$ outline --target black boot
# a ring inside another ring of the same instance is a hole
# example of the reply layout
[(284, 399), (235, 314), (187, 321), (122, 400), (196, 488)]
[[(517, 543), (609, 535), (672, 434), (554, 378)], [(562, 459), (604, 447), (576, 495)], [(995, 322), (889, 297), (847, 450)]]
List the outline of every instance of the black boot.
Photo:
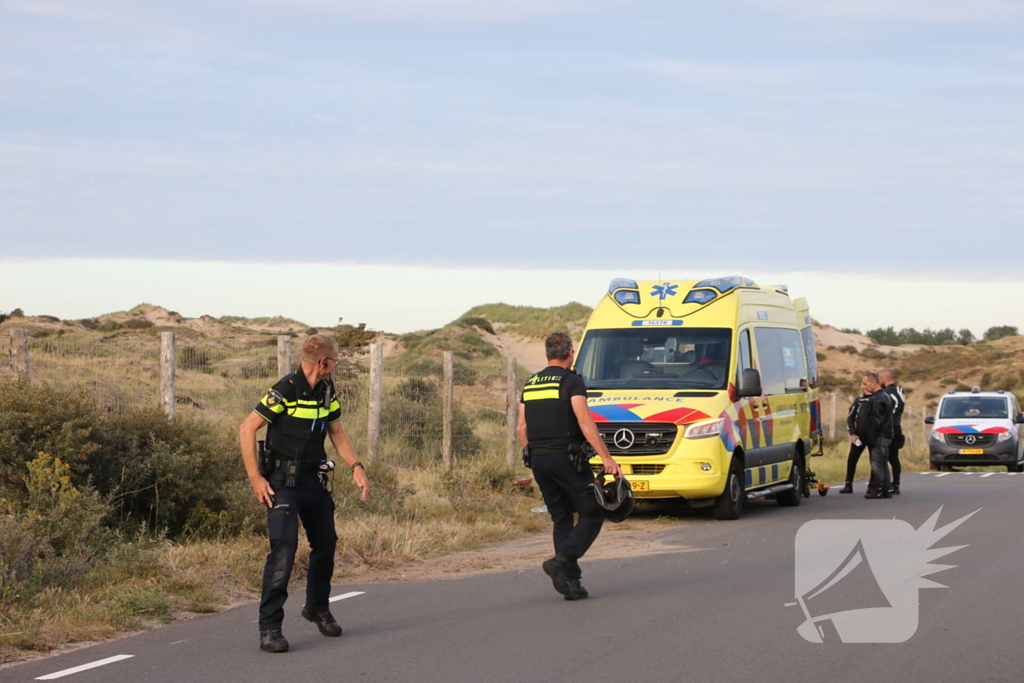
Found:
[(342, 628), (335, 619), (328, 609), (322, 612), (315, 612), (304, 606), (301, 612), (301, 616), (308, 621), (316, 624), (321, 634), (328, 637), (340, 637), (342, 634)]
[(289, 648), (289, 643), (284, 637), (280, 629), (260, 630), (260, 649), (264, 651), (275, 653), (282, 652), (287, 652)]
[(569, 597), (570, 593), (570, 581), (567, 570), (570, 560), (564, 553), (558, 552), (554, 557), (542, 563), (542, 570), (552, 579), (553, 585), (556, 591), (571, 600), (577, 599), (577, 597)]
[(845, 486), (838, 493), (845, 494), (853, 494), (852, 482), (846, 482)]
[[(570, 595), (565, 596), (565, 600), (586, 599), (590, 596), (585, 587), (582, 586), (580, 579), (573, 579), (569, 581), (570, 591)], [(569, 596), (574, 592), (576, 596), (575, 598)]]
[(877, 489), (869, 486), (865, 495), (865, 499), (878, 499), (882, 497)]
[(894, 483), (892, 486), (891, 491), (893, 495), (900, 495), (900, 487), (899, 483)]

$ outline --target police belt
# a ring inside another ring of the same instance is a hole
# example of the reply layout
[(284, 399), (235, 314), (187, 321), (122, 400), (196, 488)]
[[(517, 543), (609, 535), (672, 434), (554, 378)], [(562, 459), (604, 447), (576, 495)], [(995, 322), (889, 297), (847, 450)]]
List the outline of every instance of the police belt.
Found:
[(536, 455), (570, 455), (570, 449), (574, 450), (583, 444), (576, 444), (559, 447), (544, 447), (530, 446), (529, 448), (531, 456)]
[(286, 468), (289, 463), (293, 462), (297, 463), (297, 470), (299, 471), (314, 472), (319, 471), (321, 461), (290, 459), (274, 459), (273, 461), (274, 469), (279, 469)]

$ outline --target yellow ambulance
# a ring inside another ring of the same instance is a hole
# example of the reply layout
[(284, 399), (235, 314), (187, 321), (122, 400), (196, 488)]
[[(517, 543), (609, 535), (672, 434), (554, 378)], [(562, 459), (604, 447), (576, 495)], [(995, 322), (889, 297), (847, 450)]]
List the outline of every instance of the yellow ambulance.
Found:
[(637, 498), (684, 498), (691, 507), (711, 506), (717, 519), (737, 519), (747, 499), (772, 495), (780, 505), (798, 505), (809, 490), (806, 477), (808, 456), (821, 455), (820, 408), (817, 389), (817, 361), (807, 300), (792, 301), (785, 286), (760, 287), (748, 278), (736, 276), (698, 281), (655, 281), (613, 280), (589, 320), (577, 352), (575, 370), (587, 384), (589, 407), (603, 440), (629, 480)]

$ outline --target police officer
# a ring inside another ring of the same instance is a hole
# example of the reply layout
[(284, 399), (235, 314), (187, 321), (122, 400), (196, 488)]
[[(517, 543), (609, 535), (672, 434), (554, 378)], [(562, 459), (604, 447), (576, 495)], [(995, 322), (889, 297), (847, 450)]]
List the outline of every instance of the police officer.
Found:
[(850, 437), (850, 449), (848, 454), (846, 482), (844, 488), (840, 490), (840, 494), (853, 494), (853, 482), (858, 462), (866, 446), (855, 434), (857, 422), (860, 411), (869, 400), (869, 396), (863, 394), (854, 399), (848, 411), (847, 426)]
[[(583, 379), (569, 369), (573, 365), (574, 351), (571, 338), (566, 333), (556, 332), (546, 337), (545, 346), (548, 366), (531, 377), (523, 390), (518, 419), (517, 434), (520, 444), (527, 448), (529, 463), (553, 522), (554, 557), (541, 564), (544, 571), (552, 580), (555, 590), (569, 600), (587, 598), (589, 594), (581, 583), (581, 572), (578, 562), (598, 536), (605, 518), (593, 494), (594, 477), (586, 458), (576, 457), (582, 466), (578, 470), (571, 455), (579, 453), (585, 442), (590, 444), (600, 458), (608, 474), (621, 476), (621, 470), (604, 445), (588, 408), (586, 390)], [(580, 516), (574, 524), (574, 513)]]
[[(308, 337), (303, 344), (300, 370), (281, 378), (263, 398), (240, 427), (242, 458), (257, 500), (268, 507), (268, 528), (270, 551), (266, 558), (259, 614), (260, 649), (270, 652), (287, 652), (289, 646), (281, 631), (288, 585), (298, 541), (298, 524), (301, 520), (311, 547), (307, 579), (306, 601), (300, 615), (315, 624), (323, 635), (333, 637), (342, 636), (342, 628), (329, 611), (329, 598), (337, 537), (334, 522), (334, 502), (320, 475), (321, 464), (326, 462), (324, 439), (328, 435), (339, 456), (352, 471), (355, 484), (361, 489), (361, 500), (367, 500), (369, 489), (367, 477), (340, 422), (341, 412), (330, 377), (338, 361), (339, 348), (332, 338), (318, 334)], [(257, 456), (257, 431), (268, 424), (268, 451), (262, 473)]]
[(896, 495), (900, 495), (900, 486), (901, 464), (899, 458), (899, 452), (905, 443), (905, 437), (901, 428), (902, 417), (906, 404), (906, 395), (903, 388), (895, 383), (893, 371), (886, 369), (879, 373), (880, 384), (894, 403), (893, 424), (894, 436), (888, 450), (888, 461), (892, 471), (892, 477), (891, 492)]
[(876, 373), (866, 373), (862, 379), (862, 391), (869, 399), (858, 411), (856, 430), (852, 437), (858, 439), (868, 447), (871, 467), (871, 476), (865, 497), (870, 499), (891, 498), (888, 458), (889, 446), (893, 437), (893, 405), (888, 393), (883, 391)]

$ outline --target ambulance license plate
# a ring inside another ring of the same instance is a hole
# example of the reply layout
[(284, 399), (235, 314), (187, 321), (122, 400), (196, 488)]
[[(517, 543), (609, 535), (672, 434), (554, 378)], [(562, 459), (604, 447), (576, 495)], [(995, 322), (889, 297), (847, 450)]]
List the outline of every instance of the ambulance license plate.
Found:
[(630, 482), (631, 490), (645, 492), (649, 491), (649, 482), (645, 481), (631, 480)]
[(980, 455), (985, 453), (983, 449), (960, 449), (959, 452), (961, 454)]

